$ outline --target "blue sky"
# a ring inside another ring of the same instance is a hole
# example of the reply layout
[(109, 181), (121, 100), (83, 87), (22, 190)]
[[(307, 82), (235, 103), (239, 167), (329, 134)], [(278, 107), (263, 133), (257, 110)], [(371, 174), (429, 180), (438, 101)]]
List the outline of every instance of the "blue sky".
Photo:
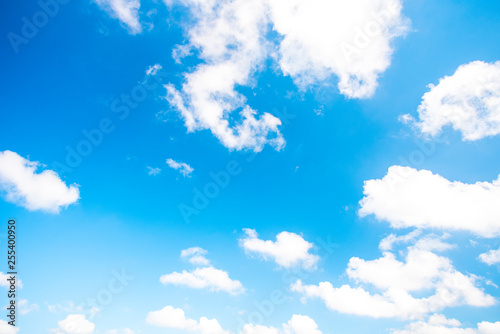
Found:
[[(16, 329), (0, 322), (1, 333), (144, 333), (245, 333), (331, 333), (456, 334), (467, 328), (473, 334), (499, 333), (500, 193), (498, 148), (500, 143), (500, 67), (499, 58), (500, 4), (495, 1), (294, 1), (151, 1), (147, 0), (50, 1), (1, 2), (2, 55), (0, 157), (2, 235), (10, 217), (17, 219), (20, 287), (18, 301), (24, 300)], [(25, 23), (45, 19), (30, 36)], [(7, 290), (0, 285), (0, 303), (7, 305)], [(361, 31), (368, 45), (356, 45)], [(87, 298), (100, 299), (92, 311)], [(350, 56), (345, 54), (345, 45), (357, 48)], [(392, 8), (388, 20), (375, 19)], [(372, 23), (380, 29), (367, 36)], [(277, 303), (270, 296), (281, 295)]]

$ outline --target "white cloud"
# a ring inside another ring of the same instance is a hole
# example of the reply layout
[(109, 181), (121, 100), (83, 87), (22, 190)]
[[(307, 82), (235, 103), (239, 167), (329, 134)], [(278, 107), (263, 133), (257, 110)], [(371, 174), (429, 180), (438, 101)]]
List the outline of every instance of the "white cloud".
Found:
[(161, 169), (159, 168), (154, 168), (149, 166), (147, 167), (148, 171), (148, 175), (153, 176), (154, 176), (158, 175), (161, 171)]
[(307, 316), (299, 315), (293, 315), (290, 321), (284, 324), (282, 330), (273, 327), (269, 327), (260, 325), (246, 324), (242, 329), (241, 334), (322, 334), (314, 320)]
[(90, 334), (94, 333), (95, 327), (94, 323), (87, 320), (84, 315), (78, 314), (69, 314), (64, 320), (58, 321), (59, 329), (52, 330), (57, 334)]
[(251, 229), (244, 229), (246, 236), (240, 240), (240, 246), (248, 253), (254, 253), (260, 256), (266, 260), (270, 259), (274, 261), (281, 267), (288, 268), (299, 266), (306, 269), (311, 269), (315, 267), (319, 259), (317, 255), (310, 254), (309, 251), (315, 245), (306, 241), (298, 234), (287, 232), (281, 232), (276, 237), (276, 241), (266, 240), (259, 239), (256, 231)]
[(283, 1), (271, 0), (270, 5), (273, 28), (283, 36), (279, 49), (280, 55), (279, 63), (284, 73), (291, 76), (299, 87), (306, 87), (335, 75), (339, 78), (338, 87), (341, 93), (350, 98), (363, 98), (372, 96), (377, 86), (378, 77), (389, 67), (392, 53), (391, 43), (394, 38), (404, 34), (408, 28), (408, 20), (402, 16), (402, 2), (398, 0), (358, 0), (354, 1), (302, 0)]
[(192, 319), (186, 317), (184, 310), (170, 306), (166, 306), (162, 310), (149, 312), (146, 321), (148, 324), (160, 327), (177, 329), (202, 334), (229, 334), (229, 332), (222, 329), (222, 328), (216, 319), (209, 319), (205, 317), (201, 317), (199, 321)]
[(106, 334), (132, 334), (136, 333), (132, 330), (128, 328), (125, 328), (121, 330), (115, 329), (111, 329), (106, 331)]
[[(448, 258), (439, 256), (428, 250), (418, 248), (418, 240), (414, 245), (408, 247), (405, 262), (399, 261), (394, 253), (385, 251), (381, 258), (369, 261), (354, 257), (350, 259), (346, 272), (348, 277), (360, 286), (354, 288), (346, 284), (338, 288), (334, 287), (330, 282), (322, 282), (317, 285), (305, 285), (299, 280), (291, 286), (292, 290), (300, 293), (306, 298), (318, 298), (324, 301), (329, 309), (343, 313), (382, 318), (420, 319), (427, 314), (439, 311), (445, 308), (463, 305), (481, 307), (494, 305), (497, 301), (491, 296), (486, 294), (475, 285), (475, 275), (465, 275), (455, 269)], [(362, 286), (368, 286), (381, 292), (372, 293)]]
[(425, 93), (418, 109), (419, 121), (415, 125), (425, 134), (435, 136), (446, 126), (451, 126), (456, 130), (461, 132), (463, 140), (473, 141), (486, 137), (500, 134), (500, 61), (495, 63), (487, 63), (480, 61), (475, 61), (459, 67), (453, 75), (441, 78), (438, 85), (429, 85), (430, 91)]
[(420, 321), (411, 323), (403, 330), (395, 330), (390, 333), (395, 334), (460, 334), (495, 334), (500, 332), (500, 322), (493, 323), (487, 322), (482, 322), (477, 325), (477, 329), (469, 328), (461, 328), (462, 324), (458, 320), (452, 319), (448, 319), (442, 315), (434, 314), (426, 321)]
[(207, 253), (207, 251), (199, 247), (192, 247), (181, 251), (181, 258), (186, 259), (191, 263), (197, 265), (202, 265), (207, 266), (211, 263), (210, 262), (205, 256)]
[[(247, 98), (236, 89), (242, 86), (254, 88), (256, 81), (256, 74), (264, 68), (269, 58), (278, 62), (283, 73), (290, 76), (301, 89), (338, 77), (340, 92), (349, 97), (369, 97), (374, 93), (379, 75), (389, 67), (392, 51), (391, 42), (396, 37), (404, 34), (408, 27), (408, 20), (403, 17), (401, 0), (356, 0), (352, 1), (306, 0), (279, 1), (275, 0), (260, 0), (252, 1), (238, 0), (211, 1), (190, 0), (186, 1), (166, 1), (167, 5), (179, 4), (189, 7), (192, 17), (187, 26), (188, 44), (174, 50), (173, 55), (177, 62), (192, 49), (198, 49), (201, 62), (194, 71), (184, 75), (184, 82), (180, 90), (170, 84), (166, 85), (168, 102), (182, 115), (189, 132), (208, 129), (229, 149), (249, 149), (260, 151), (267, 143), (279, 150), (284, 146), (285, 142), (278, 128), (282, 121), (268, 113), (263, 113), (257, 118), (257, 111), (247, 104)], [(270, 30), (278, 33), (279, 37), (268, 39)]]
[(141, 5), (140, 0), (96, 0), (97, 4), (103, 9), (107, 11), (111, 16), (118, 19), (127, 26), (131, 34), (136, 34), (142, 32), (142, 27), (139, 21), (139, 10)]
[(234, 295), (240, 294), (244, 292), (244, 289), (240, 281), (231, 279), (228, 274), (228, 273), (222, 270), (211, 267), (204, 267), (202, 268), (197, 268), (189, 272), (185, 270), (181, 272), (175, 272), (170, 274), (164, 275), (160, 277), (160, 282), (166, 285), (168, 284), (181, 285), (196, 289), (208, 289), (211, 291), (224, 291)]
[(383, 251), (388, 251), (392, 250), (394, 244), (402, 243), (406, 243), (410, 241), (412, 241), (416, 238), (421, 235), (421, 231), (417, 230), (414, 231), (406, 235), (400, 236), (396, 236), (395, 234), (391, 234), (380, 241), (379, 245), (379, 249)]
[(18, 305), (19, 311), (21, 315), (25, 315), (31, 312), (32, 311), (40, 309), (38, 308), (40, 307), (36, 304), (28, 303), (30, 302), (26, 299), (21, 299), (18, 301)]
[(232, 295), (236, 295), (244, 293), (245, 289), (239, 280), (233, 280), (229, 277), (228, 273), (222, 270), (209, 266), (209, 262), (204, 255), (208, 252), (200, 247), (192, 247), (181, 251), (181, 258), (190, 260), (188, 261), (193, 264), (204, 266), (190, 271), (174, 272), (160, 277), (160, 282), (166, 285), (168, 284), (181, 285), (196, 289), (208, 289), (211, 291), (222, 291), (230, 293)]
[[(2, 287), (9, 288), (10, 284), (9, 281), (6, 280), (12, 276), (4, 273), (0, 271), (0, 286)], [(15, 283), (17, 287), (22, 288), (23, 286), (23, 284), (21, 280), (16, 276), (16, 283)]]
[[(166, 306), (162, 310), (150, 312), (147, 317), (146, 322), (151, 325), (167, 328), (177, 329), (189, 332), (203, 334), (228, 334), (231, 332), (224, 330), (216, 319), (209, 319), (205, 317), (201, 317), (199, 321), (186, 317), (184, 310), (170, 306)], [(282, 325), (282, 329), (260, 325), (246, 324), (242, 327), (241, 334), (322, 334), (315, 321), (307, 316), (299, 315), (293, 315), (290, 321)]]
[(162, 69), (162, 66), (160, 64), (156, 64), (151, 66), (146, 70), (146, 74), (147, 76), (152, 75), (156, 75), (158, 71)]
[(173, 169), (177, 170), (184, 176), (190, 177), (192, 173), (194, 170), (191, 166), (183, 162), (178, 162), (171, 159), (167, 159), (166, 162), (169, 167)]
[(194, 72), (185, 74), (185, 80), (180, 91), (170, 84), (165, 86), (167, 90), (167, 99), (181, 114), (189, 131), (208, 129), (229, 149), (252, 149), (259, 152), (265, 144), (270, 144), (279, 150), (284, 146), (284, 141), (277, 127), (282, 124), (279, 119), (268, 113), (256, 117), (257, 112), (246, 104), (246, 98), (236, 90), (236, 86), (252, 86), (254, 82), (254, 74), (263, 63), (267, 56), (267, 48), (263, 37), (268, 29), (265, 2), (261, 0), (253, 1), (238, 0), (232, 1), (207, 1), (190, 0), (179, 2), (191, 9), (194, 24), (188, 28), (189, 44), (200, 51), (200, 58), (205, 62), (198, 66)]
[(365, 181), (364, 188), (364, 197), (360, 203), (359, 215), (363, 217), (372, 214), (379, 220), (386, 220), (395, 228), (415, 227), (420, 228), (436, 228), (448, 230), (460, 230), (469, 231), (483, 237), (493, 237), (500, 236), (500, 208), (498, 204), (500, 200), (500, 178), (491, 182), (478, 182), (474, 184), (468, 184), (450, 181), (438, 175), (426, 170), (417, 170), (409, 167), (391, 166), (385, 178)]
[(39, 173), (35, 172), (42, 164), (30, 161), (18, 155), (17, 153), (7, 150), (0, 153), (0, 191), (4, 193), (7, 201), (21, 206), (31, 211), (38, 210), (53, 213), (57, 213), (62, 209), (76, 202), (79, 198), (79, 190), (76, 184), (68, 186), (59, 178), (58, 174), (51, 170), (45, 170)]
[(192, 54), (191, 51), (191, 46), (189, 45), (177, 45), (173, 48), (172, 53), (172, 57), (178, 65), (182, 63), (182, 59)]
[(15, 334), (19, 332), (19, 329), (20, 328), (9, 325), (7, 321), (0, 319), (0, 333), (5, 334)]
[(489, 265), (493, 265), (499, 263), (500, 263), (500, 248), (496, 250), (490, 250), (489, 252), (485, 253), (479, 255), (480, 260), (485, 263)]

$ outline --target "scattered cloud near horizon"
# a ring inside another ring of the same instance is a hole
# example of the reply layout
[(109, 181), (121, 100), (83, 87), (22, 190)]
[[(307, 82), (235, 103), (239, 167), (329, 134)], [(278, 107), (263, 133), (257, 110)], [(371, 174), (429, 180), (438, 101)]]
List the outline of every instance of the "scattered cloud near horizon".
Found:
[[(291, 285), (291, 290), (301, 294), (304, 301), (309, 298), (316, 298), (322, 300), (328, 309), (341, 313), (378, 318), (396, 318), (404, 320), (417, 320), (446, 308), (467, 305), (477, 307), (485, 307), (495, 305), (497, 300), (477, 286), (475, 275), (462, 273), (455, 269), (450, 259), (435, 253), (443, 247), (435, 247), (430, 249), (420, 248), (420, 245), (428, 246), (437, 244), (427, 242), (419, 243), (420, 239), (413, 241), (405, 250), (404, 261), (398, 260), (396, 252), (383, 251), (383, 257), (373, 260), (366, 260), (356, 257), (351, 258), (346, 269), (347, 276), (355, 283), (356, 287), (345, 284), (340, 287), (334, 287), (332, 283), (325, 281), (315, 285), (308, 285), (299, 280)], [(426, 292), (427, 297), (419, 297), (422, 292)], [(380, 293), (370, 293), (374, 289)]]

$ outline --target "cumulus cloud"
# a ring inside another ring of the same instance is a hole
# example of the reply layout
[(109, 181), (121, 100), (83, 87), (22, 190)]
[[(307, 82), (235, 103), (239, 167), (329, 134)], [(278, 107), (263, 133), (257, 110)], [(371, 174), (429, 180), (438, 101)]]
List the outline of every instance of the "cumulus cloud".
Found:
[(190, 177), (192, 173), (194, 170), (191, 166), (186, 163), (182, 162), (178, 162), (170, 158), (166, 160), (167, 165), (171, 168), (177, 170), (184, 176)]
[[(393, 50), (390, 44), (394, 38), (403, 34), (408, 29), (408, 21), (402, 14), (402, 0), (356, 0), (352, 1), (304, 0), (281, 1), (275, 0), (264, 0), (248, 1), (243, 0), (205, 1), (194, 0), (180, 1), (167, 1), (168, 5), (180, 4), (189, 8), (192, 16), (187, 28), (188, 43), (174, 50), (173, 55), (177, 62), (193, 49), (198, 50), (201, 63), (191, 72), (184, 74), (184, 81), (179, 89), (172, 84), (166, 85), (167, 100), (182, 115), (189, 132), (208, 129), (229, 149), (249, 149), (260, 151), (267, 143), (279, 151), (286, 143), (279, 129), (281, 122), (277, 117), (265, 112), (260, 114), (247, 103), (247, 97), (238, 91), (239, 87), (255, 87), (258, 72), (265, 68), (267, 59), (276, 61), (283, 74), (290, 76), (302, 90), (337, 77), (339, 91), (346, 96), (359, 98), (372, 96), (377, 85), (377, 78), (388, 68)], [(277, 34), (278, 38), (269, 38)]]
[(221, 270), (209, 265), (209, 261), (205, 256), (207, 251), (199, 247), (192, 247), (181, 251), (181, 258), (188, 259), (190, 263), (202, 266), (190, 271), (175, 272), (161, 276), (160, 278), (160, 282), (165, 285), (171, 284), (176, 285), (180, 285), (196, 289), (207, 289), (211, 291), (223, 291), (232, 295), (236, 295), (244, 293), (245, 289), (240, 281), (231, 279), (226, 271)]
[(260, 325), (246, 324), (243, 328), (241, 334), (322, 334), (314, 320), (307, 316), (299, 315), (293, 315), (290, 321), (282, 325), (282, 330), (274, 327), (269, 327)]
[[(451, 126), (456, 130), (461, 132), (463, 140), (472, 141), (486, 137), (500, 134), (500, 61), (493, 63), (488, 63), (480, 61), (475, 61), (467, 64), (460, 66), (452, 76), (446, 76), (440, 79), (438, 85), (429, 85), (430, 90), (424, 94), (422, 101), (418, 109), (419, 119), (415, 124), (423, 133), (432, 136), (436, 135), (446, 126)], [(406, 120), (411, 119), (406, 114)]]
[(377, 79), (389, 66), (393, 50), (390, 44), (394, 38), (404, 34), (408, 28), (408, 20), (402, 16), (402, 2), (398, 0), (363, 0), (349, 1), (309, 0), (276, 1), (270, 0), (270, 11), (274, 29), (284, 37), (279, 46), (279, 63), (284, 74), (291, 76), (299, 87), (306, 87), (329, 78), (333, 75), (338, 76), (338, 87), (341, 93), (350, 98), (363, 98), (372, 96), (377, 86)]
[[(3, 287), (8, 288), (10, 285), (9, 281), (7, 281), (11, 276), (0, 271), (0, 286)], [(23, 286), (23, 284), (21, 280), (17, 277), (16, 278), (16, 286), (20, 288), (24, 287)]]
[(228, 331), (223, 330), (219, 323), (216, 319), (209, 319), (205, 317), (202, 317), (198, 320), (187, 318), (183, 309), (167, 306), (160, 310), (149, 312), (147, 316), (146, 321), (148, 324), (160, 327), (176, 329), (202, 334), (229, 334)]
[[(184, 310), (170, 306), (166, 306), (162, 310), (150, 312), (147, 317), (146, 321), (148, 324), (166, 328), (178, 329), (188, 332), (203, 334), (229, 334), (232, 332), (224, 330), (216, 319), (209, 319), (201, 316), (200, 320), (191, 319), (186, 316)], [(242, 327), (241, 334), (322, 334), (315, 321), (307, 316), (299, 315), (293, 315), (290, 321), (282, 325), (281, 329), (262, 325), (246, 324)]]
[(210, 264), (210, 262), (205, 256), (207, 253), (207, 251), (199, 247), (192, 247), (181, 251), (181, 258), (186, 259), (191, 263), (197, 265), (205, 265), (205, 266)]
[(241, 247), (249, 254), (255, 254), (266, 260), (270, 259), (276, 262), (280, 267), (289, 268), (298, 266), (307, 269), (311, 269), (315, 267), (319, 259), (318, 255), (309, 254), (310, 249), (315, 245), (306, 241), (300, 235), (284, 231), (280, 233), (276, 236), (276, 241), (259, 239), (256, 231), (252, 229), (244, 229), (246, 236), (239, 241)]
[(500, 263), (500, 248), (496, 250), (490, 250), (489, 252), (481, 254), (480, 255), (479, 257), (481, 261), (489, 265), (492, 265)]
[[(396, 253), (385, 251), (382, 257), (374, 260), (366, 260), (355, 257), (350, 259), (346, 273), (348, 277), (356, 283), (359, 287), (352, 287), (346, 284), (337, 288), (329, 282), (322, 282), (317, 285), (306, 285), (300, 280), (291, 285), (291, 289), (302, 294), (306, 298), (320, 298), (329, 309), (343, 313), (379, 318), (421, 319), (426, 315), (450, 307), (465, 305), (480, 307), (490, 306), (496, 303), (495, 299), (476, 286), (476, 277), (472, 275), (466, 275), (456, 270), (449, 259), (425, 249), (418, 248), (418, 240), (415, 244), (407, 247), (404, 261), (397, 260)], [(370, 293), (371, 289), (379, 290), (379, 293)]]
[(16, 334), (19, 332), (19, 328), (9, 325), (7, 321), (0, 319), (0, 333), (5, 334)]
[(395, 334), (427, 334), (431, 333), (442, 334), (494, 334), (500, 332), (500, 322), (493, 323), (485, 322), (478, 323), (477, 329), (469, 328), (463, 328), (461, 323), (455, 319), (447, 319), (444, 315), (434, 314), (426, 321), (420, 321), (411, 323), (403, 330), (395, 330), (390, 333)]
[(488, 238), (500, 236), (500, 205), (500, 178), (491, 182), (479, 182), (472, 184), (450, 181), (441, 176), (426, 170), (417, 170), (409, 167), (391, 166), (384, 178), (365, 181), (364, 186), (364, 197), (360, 203), (359, 215), (363, 217), (372, 214), (378, 219), (387, 221), (395, 228), (415, 227), (420, 228), (437, 228), (447, 230), (458, 230), (469, 231), (477, 235)]
[(94, 323), (87, 320), (84, 315), (78, 314), (70, 314), (63, 320), (58, 322), (59, 328), (52, 331), (58, 334), (90, 334), (94, 333), (95, 327)]
[(119, 19), (122, 23), (126, 25), (129, 30), (131, 34), (137, 34), (142, 32), (142, 27), (139, 21), (139, 10), (141, 5), (140, 0), (96, 0), (97, 4), (103, 9), (109, 13), (113, 17)]
[(37, 173), (37, 169), (43, 165), (38, 162), (32, 162), (18, 155), (17, 153), (7, 150), (0, 153), (0, 192), (4, 193), (4, 198), (9, 202), (19, 205), (31, 211), (39, 210), (52, 213), (57, 213), (62, 209), (76, 202), (79, 198), (79, 190), (76, 184), (68, 186), (59, 178), (58, 174), (51, 170), (47, 170)]

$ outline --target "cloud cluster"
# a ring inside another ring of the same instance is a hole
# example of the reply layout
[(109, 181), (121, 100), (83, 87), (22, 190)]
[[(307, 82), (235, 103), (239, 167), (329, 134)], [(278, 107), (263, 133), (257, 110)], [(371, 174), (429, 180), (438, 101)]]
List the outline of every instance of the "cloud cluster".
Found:
[[(146, 321), (148, 324), (160, 327), (176, 329), (198, 334), (230, 334), (231, 332), (223, 329), (216, 319), (209, 319), (203, 316), (198, 320), (187, 318), (183, 309), (167, 306), (160, 310), (149, 312)], [(315, 321), (307, 316), (299, 315), (293, 315), (290, 321), (282, 325), (282, 329), (259, 325), (247, 324), (243, 326), (240, 334), (322, 334)]]
[(120, 20), (124, 24), (126, 25), (131, 34), (137, 34), (142, 32), (142, 27), (139, 21), (139, 10), (141, 5), (140, 0), (96, 0), (96, 2), (101, 8), (109, 13), (113, 17)]
[(500, 248), (496, 250), (490, 250), (489, 252), (481, 254), (480, 255), (479, 257), (481, 261), (489, 265), (492, 265), (500, 263)]
[[(406, 31), (409, 21), (402, 16), (402, 5), (400, 0), (356, 0), (352, 1), (304, 0), (283, 1), (273, 0), (225, 0), (221, 1), (203, 0), (167, 1), (170, 6), (177, 4), (188, 7), (191, 15), (187, 29), (188, 45), (178, 46), (176, 50), (196, 49), (202, 62), (192, 72), (186, 73), (180, 90), (172, 84), (166, 85), (167, 99), (172, 106), (180, 112), (189, 131), (208, 129), (229, 149), (249, 149), (260, 151), (267, 143), (279, 150), (284, 146), (285, 142), (278, 128), (282, 121), (266, 112), (257, 117), (257, 111), (247, 104), (247, 98), (238, 91), (239, 87), (253, 87), (256, 82), (256, 74), (266, 66), (266, 60), (271, 59), (276, 61), (283, 74), (290, 76), (302, 90), (337, 76), (339, 91), (346, 96), (360, 98), (372, 96), (377, 85), (378, 76), (388, 68), (393, 50), (391, 46), (392, 40)], [(176, 61), (180, 61), (176, 51)], [(279, 37), (270, 37), (278, 33)]]
[(203, 256), (207, 252), (199, 247), (192, 247), (181, 252), (181, 258), (187, 258), (192, 264), (204, 266), (190, 271), (175, 272), (161, 276), (160, 278), (160, 282), (165, 285), (171, 284), (184, 286), (196, 289), (207, 289), (211, 291), (223, 291), (232, 295), (236, 295), (244, 293), (245, 289), (240, 281), (231, 279), (226, 271), (221, 270), (209, 265), (209, 261)]
[(486, 137), (500, 134), (500, 61), (495, 63), (488, 63), (480, 61), (475, 61), (468, 64), (461, 65), (452, 76), (446, 76), (440, 79), (438, 85), (429, 85), (430, 90), (424, 94), (422, 101), (418, 109), (419, 119), (415, 124), (423, 133), (433, 136), (438, 134), (444, 126), (451, 126), (456, 130), (461, 132), (463, 140), (472, 141)]
[(148, 324), (160, 327), (177, 329), (202, 334), (229, 334), (229, 332), (222, 329), (219, 323), (216, 319), (209, 319), (205, 317), (201, 317), (199, 321), (192, 319), (186, 317), (184, 310), (170, 306), (167, 306), (160, 310), (149, 312), (147, 316), (146, 321)]
[(441, 334), (495, 334), (500, 332), (500, 322), (493, 323), (487, 322), (479, 322), (476, 329), (470, 328), (463, 328), (461, 323), (455, 319), (447, 319), (444, 315), (434, 314), (426, 321), (420, 321), (411, 323), (403, 330), (396, 330), (392, 331), (392, 334), (428, 334), (432, 333)]
[(298, 266), (307, 269), (311, 269), (315, 267), (319, 259), (317, 255), (309, 253), (310, 249), (314, 248), (314, 244), (306, 241), (300, 235), (284, 231), (280, 233), (276, 236), (276, 241), (259, 239), (256, 231), (252, 229), (244, 229), (246, 236), (239, 241), (241, 247), (249, 254), (255, 254), (266, 260), (270, 259), (276, 262), (280, 267), (289, 268)]
[(59, 328), (52, 331), (56, 334), (90, 334), (94, 333), (95, 328), (95, 324), (87, 320), (85, 316), (80, 314), (70, 314), (63, 320), (58, 322)]
[[(379, 318), (421, 319), (426, 315), (450, 307), (465, 305), (480, 307), (492, 306), (496, 303), (495, 299), (475, 286), (475, 275), (466, 275), (456, 270), (449, 259), (438, 255), (429, 250), (420, 248), (417, 243), (407, 247), (404, 261), (399, 261), (393, 252), (385, 251), (382, 257), (374, 260), (366, 260), (355, 257), (350, 259), (346, 273), (349, 278), (361, 286), (356, 288), (346, 284), (336, 289), (330, 282), (322, 282), (317, 285), (305, 285), (299, 280), (291, 286), (292, 291), (300, 292), (305, 298), (317, 298), (322, 299), (329, 309), (343, 313)], [(373, 293), (362, 287), (366, 286), (381, 292)]]
[(37, 169), (42, 165), (38, 162), (32, 162), (18, 155), (17, 153), (7, 150), (0, 153), (0, 191), (3, 192), (7, 201), (22, 206), (31, 211), (38, 210), (53, 213), (57, 213), (62, 209), (76, 202), (79, 198), (79, 190), (76, 184), (68, 186), (59, 178), (58, 174), (51, 170), (47, 170), (37, 173)]
[(384, 178), (365, 181), (364, 188), (364, 197), (360, 203), (361, 207), (359, 213), (361, 217), (373, 214), (377, 219), (387, 221), (395, 228), (415, 227), (420, 228), (435, 228), (447, 230), (456, 230), (469, 231), (483, 237), (490, 238), (500, 236), (500, 205), (500, 178), (491, 182), (479, 182), (472, 184), (450, 181), (441, 176), (426, 170), (417, 170), (409, 167), (391, 166)]

